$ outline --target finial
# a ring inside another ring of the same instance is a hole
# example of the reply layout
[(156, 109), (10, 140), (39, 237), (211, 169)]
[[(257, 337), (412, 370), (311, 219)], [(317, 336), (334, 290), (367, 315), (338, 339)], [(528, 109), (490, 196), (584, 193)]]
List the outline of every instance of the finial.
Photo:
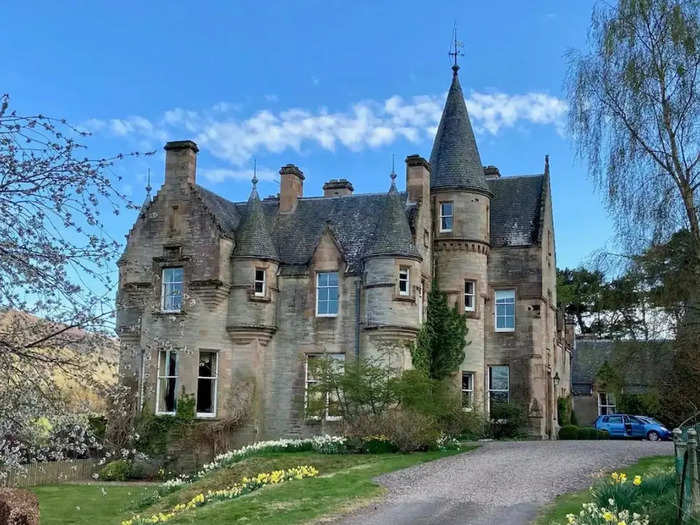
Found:
[(544, 171), (545, 169), (545, 174), (549, 174), (549, 156), (547, 153), (545, 156), (545, 164)]
[(148, 168), (147, 173), (147, 184), (145, 190), (146, 188), (146, 198), (149, 202), (151, 199), (151, 192), (152, 188), (151, 185), (151, 181), (150, 168)]
[(454, 74), (455, 76), (460, 68), (458, 64), (458, 56), (464, 56), (464, 53), (460, 51), (460, 48), (463, 48), (463, 43), (457, 40), (457, 26), (455, 21), (453, 29), (453, 41), (451, 44), (451, 48), (448, 54), (449, 56), (453, 57), (454, 62), (452, 68)]
[(254, 172), (252, 180), (253, 188), (255, 189), (258, 182), (257, 173), (257, 162), (255, 156), (254, 159), (254, 168), (253, 170)]
[(397, 175), (395, 172), (395, 154), (392, 154), (392, 170), (390, 176), (390, 177), (392, 180), (392, 185), (393, 183), (397, 177)]

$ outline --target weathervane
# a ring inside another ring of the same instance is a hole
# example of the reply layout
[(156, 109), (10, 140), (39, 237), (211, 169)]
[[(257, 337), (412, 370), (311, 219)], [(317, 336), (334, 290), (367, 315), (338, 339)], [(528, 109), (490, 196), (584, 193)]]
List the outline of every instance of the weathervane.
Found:
[(459, 69), (458, 61), (458, 57), (463, 56), (465, 54), (459, 50), (464, 46), (463, 42), (457, 41), (457, 26), (455, 21), (453, 29), (453, 40), (450, 51), (448, 55), (453, 58), (454, 62), (452, 68), (455, 73), (456, 74)]
[(392, 170), (390, 176), (391, 180), (392, 178), (392, 184), (397, 177), (397, 175), (395, 172), (395, 156), (392, 152)]
[(257, 184), (258, 181), (257, 176), (257, 162), (255, 156), (254, 158), (254, 167), (253, 172), (254, 172), (252, 180), (253, 187), (255, 188)]

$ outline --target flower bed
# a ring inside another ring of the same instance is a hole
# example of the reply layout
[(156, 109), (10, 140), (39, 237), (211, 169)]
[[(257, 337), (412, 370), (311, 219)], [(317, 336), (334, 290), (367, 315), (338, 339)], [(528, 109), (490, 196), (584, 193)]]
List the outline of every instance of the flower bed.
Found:
[(228, 488), (214, 491), (209, 491), (205, 494), (201, 493), (193, 497), (189, 502), (176, 505), (166, 512), (162, 512), (146, 517), (137, 515), (128, 520), (122, 521), (121, 525), (140, 525), (167, 522), (183, 512), (197, 508), (212, 502), (233, 499), (254, 491), (268, 485), (274, 485), (293, 480), (318, 476), (318, 470), (311, 466), (300, 466), (284, 470), (280, 470), (267, 473), (261, 473), (253, 478), (244, 477), (240, 482)]

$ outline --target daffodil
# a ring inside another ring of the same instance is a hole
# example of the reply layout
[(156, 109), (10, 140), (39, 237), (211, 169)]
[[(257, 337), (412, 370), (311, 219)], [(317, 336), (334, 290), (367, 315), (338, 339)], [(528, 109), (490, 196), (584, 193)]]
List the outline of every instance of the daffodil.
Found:
[(614, 518), (612, 513), (608, 511), (607, 511), (603, 513), (603, 519), (607, 522), (612, 522)]
[(633, 483), (636, 487), (637, 486), (641, 485), (642, 481), (642, 477), (640, 475), (636, 475), (634, 478)]

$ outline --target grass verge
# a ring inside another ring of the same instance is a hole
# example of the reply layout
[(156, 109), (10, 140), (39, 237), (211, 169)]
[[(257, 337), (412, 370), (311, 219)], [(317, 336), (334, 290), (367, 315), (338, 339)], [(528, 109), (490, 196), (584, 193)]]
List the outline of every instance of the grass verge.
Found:
[(356, 506), (381, 495), (384, 489), (371, 480), (378, 475), (477, 448), (470, 446), (458, 451), (436, 451), (405, 454), (346, 454), (330, 455), (311, 452), (274, 452), (248, 458), (216, 472), (163, 498), (152, 506), (138, 508), (138, 501), (153, 492), (153, 488), (115, 486), (107, 488), (107, 495), (103, 496), (99, 485), (63, 485), (35, 488), (35, 493), (39, 496), (42, 524), (71, 524), (116, 523), (137, 513), (147, 516), (188, 501), (197, 494), (231, 486), (245, 476), (303, 465), (315, 466), (320, 476), (267, 487), (233, 500), (213, 503), (182, 514), (167, 522), (176, 524), (191, 523), (223, 524), (236, 522), (276, 524), (301, 523)]
[[(534, 525), (566, 524), (566, 514), (578, 514), (582, 507), (583, 503), (591, 502), (593, 499), (589, 488), (581, 491), (565, 494), (557, 497), (553, 503), (544, 507), (541, 511), (534, 523)], [(640, 459), (637, 463), (626, 467), (615, 470), (618, 472), (627, 474), (628, 479), (632, 480), (637, 474), (644, 478), (665, 472), (674, 466), (673, 456), (653, 456)], [(606, 477), (611, 473), (607, 472), (600, 478)]]

